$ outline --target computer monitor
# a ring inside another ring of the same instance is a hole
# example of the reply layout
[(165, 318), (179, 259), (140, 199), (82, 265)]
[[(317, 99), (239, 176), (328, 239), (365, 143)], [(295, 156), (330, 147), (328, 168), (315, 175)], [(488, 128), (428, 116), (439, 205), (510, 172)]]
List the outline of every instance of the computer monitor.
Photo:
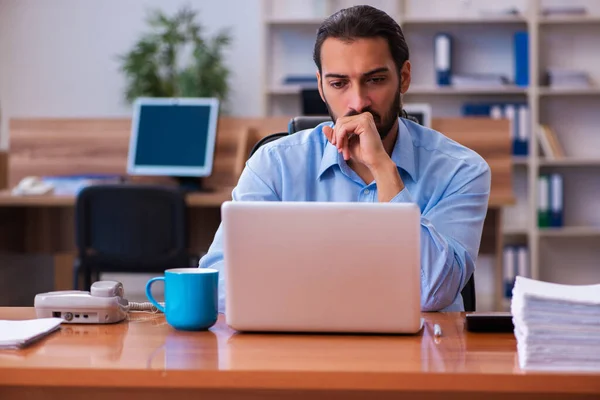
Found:
[[(305, 88), (301, 90), (301, 107), (302, 115), (307, 116), (327, 116), (329, 115), (327, 107), (321, 98), (318, 89)], [(431, 106), (426, 103), (408, 103), (403, 104), (403, 108), (410, 117), (418, 122), (421, 126), (431, 127)]]
[(212, 175), (213, 160), (217, 131), (219, 100), (215, 98), (138, 98), (134, 103), (127, 171), (131, 175), (171, 176), (177, 179), (183, 188), (194, 190), (202, 190), (201, 178)]
[(326, 105), (322, 99), (319, 92), (317, 88), (302, 88), (301, 91), (301, 101), (302, 115), (307, 116), (329, 116), (328, 110)]
[(431, 105), (426, 103), (403, 103), (403, 108), (408, 115), (414, 119), (421, 125), (426, 127), (431, 128), (432, 120), (432, 112)]

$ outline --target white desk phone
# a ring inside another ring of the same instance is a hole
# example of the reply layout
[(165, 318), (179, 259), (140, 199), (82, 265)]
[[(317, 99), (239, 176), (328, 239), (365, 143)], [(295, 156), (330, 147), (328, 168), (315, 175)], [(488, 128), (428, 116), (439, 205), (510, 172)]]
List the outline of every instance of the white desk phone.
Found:
[(54, 317), (61, 318), (67, 323), (102, 324), (119, 322), (125, 319), (129, 311), (150, 311), (159, 312), (150, 302), (138, 303), (130, 302), (123, 298), (124, 292), (122, 283), (114, 281), (99, 281), (92, 284), (90, 291), (69, 290), (65, 291), (54, 291), (35, 295), (34, 305), (37, 318), (49, 318)]

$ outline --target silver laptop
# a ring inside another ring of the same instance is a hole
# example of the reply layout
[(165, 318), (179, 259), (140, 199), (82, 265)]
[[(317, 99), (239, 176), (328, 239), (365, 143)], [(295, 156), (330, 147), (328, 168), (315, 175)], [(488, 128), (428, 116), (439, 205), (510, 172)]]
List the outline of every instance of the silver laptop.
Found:
[(226, 323), (238, 331), (334, 332), (363, 333), (417, 333), (422, 326), (420, 310), (420, 211), (417, 205), (405, 203), (259, 202), (227, 202), (222, 205), (224, 244), (224, 272), (226, 279)]

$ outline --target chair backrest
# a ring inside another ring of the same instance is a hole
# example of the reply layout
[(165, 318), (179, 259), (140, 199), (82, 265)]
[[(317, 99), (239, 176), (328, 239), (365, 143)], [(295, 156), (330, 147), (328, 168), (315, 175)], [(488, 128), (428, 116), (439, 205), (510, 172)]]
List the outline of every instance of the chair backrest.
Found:
[(186, 206), (184, 193), (178, 189), (164, 186), (129, 184), (107, 184), (86, 187), (78, 194), (76, 202), (75, 226), (76, 242), (81, 262), (87, 266), (105, 269), (108, 264), (113, 271), (156, 270), (188, 266), (189, 256), (187, 250), (188, 236), (186, 220)]
[(249, 157), (251, 157), (259, 148), (265, 144), (278, 139), (280, 138), (288, 135), (288, 132), (280, 132), (278, 133), (271, 134), (269, 135), (264, 137), (257, 142), (253, 147), (250, 152)]
[(313, 128), (320, 124), (324, 122), (331, 121), (331, 118), (327, 116), (298, 116), (291, 119), (288, 124), (288, 133), (291, 134), (303, 130)]

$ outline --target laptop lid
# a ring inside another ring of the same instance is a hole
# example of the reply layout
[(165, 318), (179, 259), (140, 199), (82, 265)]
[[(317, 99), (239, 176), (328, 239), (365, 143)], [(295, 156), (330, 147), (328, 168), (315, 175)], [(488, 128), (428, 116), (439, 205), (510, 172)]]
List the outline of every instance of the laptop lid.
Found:
[(414, 333), (420, 330), (420, 211), (416, 204), (402, 203), (264, 202), (225, 202), (222, 207), (226, 285), (226, 321), (234, 329), (244, 331), (351, 332), (376, 333)]

